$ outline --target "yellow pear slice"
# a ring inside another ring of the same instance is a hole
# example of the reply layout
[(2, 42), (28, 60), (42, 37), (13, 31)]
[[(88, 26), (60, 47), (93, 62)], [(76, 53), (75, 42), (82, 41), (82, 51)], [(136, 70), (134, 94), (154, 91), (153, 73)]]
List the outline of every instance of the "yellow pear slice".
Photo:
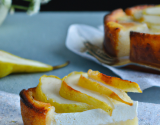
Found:
[(141, 21), (139, 22), (144, 21), (142, 19), (143, 15), (143, 11), (140, 10), (140, 11), (135, 12), (133, 15), (134, 20)]
[(115, 77), (108, 76), (97, 71), (92, 71), (91, 69), (89, 70), (88, 71), (88, 78), (90, 78), (97, 81), (107, 85), (112, 86), (116, 88), (121, 89), (127, 92), (135, 92), (142, 93), (142, 92), (138, 84), (137, 83), (126, 80), (123, 80), (119, 78)]
[(4, 77), (12, 73), (25, 73), (38, 72), (51, 71), (51, 70), (60, 68), (65, 66), (68, 65), (68, 62), (64, 64), (58, 66), (52, 67), (54, 66), (49, 65), (36, 61), (34, 61), (22, 58), (19, 57), (4, 51), (0, 50), (0, 78), (3, 77)]
[(143, 18), (144, 22), (154, 24), (160, 24), (160, 16), (152, 15), (143, 15)]
[(143, 14), (154, 15), (160, 15), (160, 7), (152, 7), (148, 8), (144, 10), (143, 9)]
[(150, 24), (149, 27), (152, 34), (152, 30), (153, 32), (154, 33), (160, 33), (160, 25), (158, 25)]
[(96, 92), (89, 90), (86, 89), (79, 86), (78, 87), (78, 82), (81, 75), (87, 76), (87, 73), (81, 73), (76, 72), (72, 73), (63, 79), (62, 86), (61, 84), (60, 92), (59, 92), (61, 96), (67, 99), (81, 102), (86, 103), (90, 105), (92, 105), (96, 108), (100, 108), (107, 112), (110, 115), (112, 115), (112, 112), (114, 108), (114, 106), (113, 104), (108, 97), (105, 97)]
[(133, 102), (129, 96), (124, 91), (113, 87), (106, 84), (105, 84), (98, 82), (92, 80), (85, 77), (81, 75), (79, 81), (78, 80), (78, 85), (84, 88), (95, 91), (99, 93), (109, 97), (116, 100), (129, 105), (132, 106), (133, 104)]
[(53, 106), (55, 107), (55, 111), (58, 113), (63, 113), (78, 112), (87, 111), (85, 110), (93, 109), (93, 106), (89, 105), (85, 103), (75, 102), (77, 101), (68, 100), (64, 98), (59, 95), (59, 91), (61, 86), (62, 80), (59, 78), (55, 76), (52, 75), (48, 76), (44, 75), (40, 78), (38, 86), (36, 88), (36, 92), (35, 96), (37, 100), (44, 102), (49, 103)]

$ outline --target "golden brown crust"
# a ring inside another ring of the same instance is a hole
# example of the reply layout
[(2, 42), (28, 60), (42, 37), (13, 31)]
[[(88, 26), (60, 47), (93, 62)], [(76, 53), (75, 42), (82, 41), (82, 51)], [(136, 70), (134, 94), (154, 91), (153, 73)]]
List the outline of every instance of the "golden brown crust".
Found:
[(117, 9), (108, 14), (104, 17), (104, 24), (107, 24), (109, 22), (117, 22), (117, 18), (125, 16), (125, 15), (124, 11), (120, 8), (118, 9)]
[(33, 88), (26, 90), (22, 90), (20, 93), (20, 97), (21, 113), (24, 124), (25, 125), (47, 125), (47, 123), (51, 122), (51, 120), (48, 115), (51, 110), (53, 110), (53, 108), (49, 103), (45, 103), (35, 100), (34, 97), (35, 88)]
[(138, 6), (131, 7), (126, 9), (125, 12), (127, 15), (131, 16), (136, 12), (140, 10), (141, 10), (151, 7), (156, 6), (154, 5), (136, 5)]
[(105, 27), (105, 36), (103, 44), (104, 48), (105, 51), (112, 56), (115, 56), (113, 57), (117, 56), (118, 52), (118, 50), (116, 49), (118, 45), (118, 33), (120, 32), (120, 28), (119, 27), (115, 27), (114, 24), (115, 23), (110, 22), (106, 24)]
[(159, 43), (160, 39), (160, 35), (143, 33), (133, 32), (134, 31), (130, 32), (130, 60), (134, 62), (150, 65), (158, 67), (160, 67), (160, 41)]
[(104, 25), (105, 35), (103, 45), (104, 50), (109, 54), (112, 56), (116, 57), (118, 53), (117, 48), (116, 50), (118, 43), (118, 32), (121, 30), (117, 27), (113, 27), (109, 24), (107, 23), (112, 22), (118, 22), (117, 18), (118, 19), (120, 17), (126, 16), (126, 15), (122, 9), (120, 8), (121, 9), (117, 9), (108, 14), (104, 17)]

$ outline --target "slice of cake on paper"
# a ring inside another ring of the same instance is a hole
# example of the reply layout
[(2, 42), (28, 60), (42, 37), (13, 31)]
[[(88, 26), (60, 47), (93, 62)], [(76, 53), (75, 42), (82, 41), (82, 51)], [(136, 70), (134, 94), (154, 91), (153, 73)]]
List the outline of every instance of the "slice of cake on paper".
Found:
[(88, 73), (78, 72), (73, 72), (62, 79), (54, 76), (42, 76), (38, 85), (36, 88), (31, 88), (27, 90), (22, 90), (20, 93), (21, 101), (20, 99), (21, 105), (21, 112), (24, 124), (25, 125), (83, 125), (81, 124), (90, 125), (138, 125), (137, 111), (138, 101), (132, 101), (126, 92), (142, 92), (139, 87), (137, 83), (132, 82), (114, 77), (110, 77), (103, 74), (97, 71), (88, 70)]

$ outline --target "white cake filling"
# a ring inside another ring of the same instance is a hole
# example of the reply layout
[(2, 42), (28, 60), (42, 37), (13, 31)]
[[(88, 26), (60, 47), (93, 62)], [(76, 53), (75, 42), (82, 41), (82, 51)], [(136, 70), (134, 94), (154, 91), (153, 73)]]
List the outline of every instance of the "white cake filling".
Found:
[(124, 56), (129, 56), (130, 50), (130, 31), (146, 32), (149, 32), (149, 30), (146, 24), (135, 23), (135, 25), (128, 28), (122, 29), (121, 29), (119, 33), (118, 40), (118, 42), (119, 40), (117, 49), (118, 51), (118, 55), (119, 57)]
[(105, 124), (118, 122), (122, 121), (126, 121), (126, 120), (135, 118), (137, 114), (137, 109), (138, 103), (139, 102), (135, 101), (133, 102), (133, 106), (129, 106), (125, 104), (121, 103), (116, 103), (115, 106), (115, 110), (114, 108), (112, 116), (109, 116), (108, 113), (100, 109), (94, 109), (82, 112), (72, 113), (60, 113), (62, 114), (56, 113), (58, 114), (54, 115), (54, 119), (56, 124), (55, 125), (88, 125), (94, 125)]

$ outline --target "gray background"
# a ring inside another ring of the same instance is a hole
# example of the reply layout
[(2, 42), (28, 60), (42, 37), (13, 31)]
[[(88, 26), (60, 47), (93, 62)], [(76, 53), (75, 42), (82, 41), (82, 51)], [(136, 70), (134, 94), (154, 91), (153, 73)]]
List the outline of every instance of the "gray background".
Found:
[[(68, 13), (62, 12), (48, 12), (46, 13), (41, 13), (31, 17), (23, 13), (17, 13), (13, 15), (9, 15), (5, 21), (0, 28), (0, 49), (11, 53), (24, 58), (35, 60), (52, 65), (58, 65), (63, 63), (69, 60), (71, 64), (67, 66), (67, 67), (49, 72), (38, 73), (26, 74), (12, 74), (0, 79), (0, 90), (6, 92), (18, 94), (22, 89), (26, 89), (31, 87), (35, 87), (38, 83), (39, 79), (43, 74), (50, 75), (56, 75), (61, 78), (73, 71), (82, 71), (86, 72), (89, 69), (98, 70), (101, 72), (111, 76), (117, 76), (109, 70), (89, 60), (83, 58), (75, 54), (68, 50), (65, 46), (65, 41), (67, 33), (68, 27), (72, 24), (85, 24), (97, 27), (103, 23), (103, 17), (108, 12), (66, 12)], [(156, 87), (153, 87), (148, 89), (144, 90), (142, 94), (130, 93), (129, 94), (133, 100), (137, 100), (143, 102), (160, 103), (160, 88)]]

